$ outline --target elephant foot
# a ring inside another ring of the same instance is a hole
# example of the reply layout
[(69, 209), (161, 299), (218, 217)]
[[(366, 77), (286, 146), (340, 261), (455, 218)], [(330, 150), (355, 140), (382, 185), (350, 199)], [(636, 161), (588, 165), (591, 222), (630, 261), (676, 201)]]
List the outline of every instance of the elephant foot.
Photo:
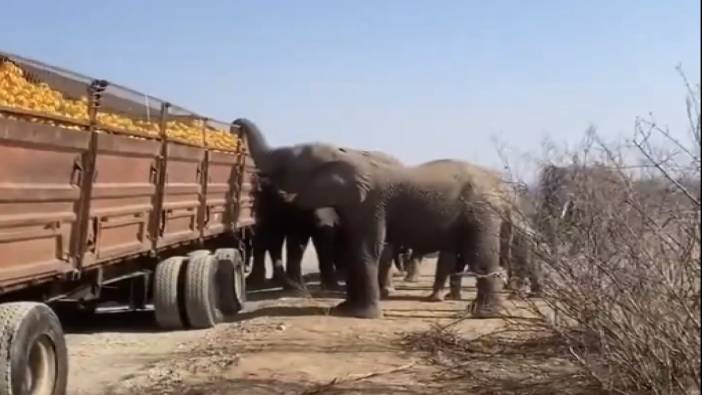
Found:
[(295, 296), (304, 297), (310, 296), (310, 292), (305, 285), (304, 282), (300, 282), (289, 279), (285, 279), (282, 284), (283, 290)]
[(275, 272), (274, 271), (272, 279), (271, 277), (271, 282), (277, 286), (279, 286), (285, 288), (287, 283), (290, 281), (288, 277), (283, 273)]
[(402, 277), (406, 275), (407, 274), (403, 271), (399, 271), (399, 270), (392, 273), (392, 277)]
[(496, 298), (489, 298), (489, 300), (481, 300), (478, 298), (473, 301), (469, 307), (469, 310), (473, 318), (485, 319), (490, 318), (500, 318), (502, 310), (502, 303)]
[(302, 289), (306, 288), (304, 282), (302, 281), (295, 280), (289, 279), (287, 279), (283, 281), (283, 288), (286, 290)]
[(344, 301), (331, 309), (331, 314), (335, 316), (372, 319), (383, 318), (383, 311), (377, 303), (366, 304), (352, 303), (348, 301)]
[(293, 297), (306, 298), (311, 297), (311, 293), (306, 288), (302, 287), (303, 288), (293, 288), (285, 289), (284, 292), (286, 296)]
[(426, 301), (431, 302), (441, 302), (445, 300), (445, 296), (444, 292), (440, 291), (435, 291), (425, 298)]
[(395, 289), (394, 287), (381, 287), (380, 290), (380, 294), (382, 299), (384, 299), (388, 298), (394, 294), (396, 290)]
[(419, 281), (419, 277), (418, 273), (414, 272), (415, 273), (410, 273), (408, 272), (404, 279), (405, 282), (417, 282)]
[(460, 301), (462, 299), (462, 295), (460, 291), (452, 291), (447, 295), (447, 299), (452, 300)]
[(258, 276), (250, 275), (246, 280), (246, 287), (253, 290), (256, 289), (261, 289), (265, 287), (266, 285), (266, 281), (265, 276)]
[(337, 281), (346, 281), (347, 277), (346, 273), (345, 271), (341, 272), (342, 271), (337, 271), (335, 277)]
[(324, 281), (320, 283), (320, 288), (325, 291), (342, 291), (343, 287), (336, 281)]
[(523, 289), (527, 286), (526, 281), (520, 278), (516, 277), (513, 277), (505, 284), (504, 289), (514, 291), (519, 291)]

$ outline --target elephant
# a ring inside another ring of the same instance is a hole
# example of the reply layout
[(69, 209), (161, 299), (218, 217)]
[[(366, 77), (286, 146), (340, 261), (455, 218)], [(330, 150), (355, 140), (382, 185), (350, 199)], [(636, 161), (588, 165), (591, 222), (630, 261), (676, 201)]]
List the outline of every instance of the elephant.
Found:
[(396, 249), (393, 259), (393, 261), (400, 274), (404, 274), (404, 281), (409, 282), (414, 282), (418, 281), (418, 266), (424, 258), (424, 255), (416, 253), (410, 248), (403, 246), (401, 246)]
[[(534, 221), (537, 230), (546, 239), (546, 244), (553, 253), (557, 252), (561, 242), (566, 241), (570, 248), (577, 250), (585, 241), (583, 231), (587, 231), (587, 237), (603, 237), (606, 233), (600, 229), (595, 229), (591, 227), (596, 224), (604, 224), (606, 221), (591, 221), (598, 216), (605, 217), (608, 210), (616, 210), (621, 213), (622, 205), (611, 204), (616, 201), (623, 201), (626, 191), (615, 171), (602, 165), (582, 166), (575, 165), (567, 166), (547, 165), (541, 170), (538, 181), (536, 210)], [(602, 246), (607, 244), (603, 238)]]
[[(304, 209), (284, 201), (275, 188), (264, 178), (261, 178), (256, 195), (257, 224), (253, 244), (253, 269), (247, 280), (253, 288), (263, 285), (266, 277), (265, 254), (269, 252), (273, 266), (273, 280), (287, 289), (305, 289), (301, 267), (304, 252), (311, 239), (317, 253), (319, 265), (321, 288), (329, 290), (340, 290), (336, 272), (341, 261), (336, 254), (342, 249), (336, 245), (339, 243), (339, 219), (333, 208), (323, 208), (312, 210)], [(285, 241), (288, 262), (284, 265), (282, 259), (282, 249)]]
[[(379, 282), (381, 297), (386, 298), (390, 296), (394, 291), (393, 281), (391, 273), (392, 261), (400, 270), (404, 269), (406, 271), (404, 281), (410, 282), (414, 282), (418, 281), (418, 265), (426, 254), (421, 254), (411, 248), (403, 247), (396, 247), (386, 243), (386, 245), (381, 256), (379, 263)], [(456, 266), (455, 271), (460, 271), (464, 268)], [(452, 287), (452, 292), (455, 290)]]
[(503, 184), (500, 173), (464, 161), (445, 159), (410, 167), (389, 165), (363, 151), (322, 143), (311, 143), (271, 148), (257, 126), (249, 120), (241, 118), (234, 121), (245, 137), (255, 163), (274, 183), (286, 200), (310, 209), (333, 207), (339, 215), (347, 238), (344, 257), (347, 274), (346, 299), (332, 309), (332, 314), (362, 318), (383, 317), (380, 300), (378, 263), (386, 241), (392, 245), (411, 245), (420, 252), (441, 251), (466, 257), (474, 271), (482, 275), (477, 281), (477, 296), (472, 309), (473, 317), (495, 317), (499, 315), (503, 303), (499, 294), (501, 283), (493, 274), (499, 270), (500, 207), (503, 203), (496, 192)]
[[(538, 262), (533, 259), (529, 242), (531, 235), (524, 232), (525, 229), (532, 230), (525, 222), (519, 220), (517, 230), (513, 223), (517, 220), (510, 217), (510, 213), (506, 212), (500, 228), (500, 240), (499, 265), (506, 274), (505, 280), (509, 289), (520, 290), (524, 289), (526, 278), (530, 281), (531, 296), (537, 296), (541, 294), (542, 274)], [(443, 301), (445, 297), (455, 300), (461, 300), (462, 278), (461, 274), (470, 264), (461, 253), (455, 254), (445, 251), (439, 251), (432, 293), (426, 299), (430, 301)], [(393, 292), (392, 279), (387, 273), (390, 267), (388, 260), (392, 253), (385, 250), (380, 263), (380, 284), (382, 297), (387, 297)], [(417, 264), (427, 254), (420, 254), (416, 251), (412, 251), (412, 260)], [(448, 297), (444, 294), (447, 279), (449, 282), (449, 288)]]
[(405, 260), (405, 270), (406, 274), (404, 280), (406, 282), (417, 282), (419, 279), (419, 267), (425, 256), (424, 254), (420, 254), (410, 249), (410, 253), (409, 257)]
[(406, 262), (408, 261), (411, 254), (411, 250), (405, 247), (400, 247), (395, 250), (392, 259), (396, 269), (398, 270), (399, 274), (403, 274), (406, 269)]

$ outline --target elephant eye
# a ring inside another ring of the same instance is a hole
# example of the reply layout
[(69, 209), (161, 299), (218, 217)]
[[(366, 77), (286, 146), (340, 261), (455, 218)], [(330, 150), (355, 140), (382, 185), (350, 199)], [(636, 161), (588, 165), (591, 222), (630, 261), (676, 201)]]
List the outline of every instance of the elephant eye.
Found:
[(347, 150), (343, 148), (339, 147), (338, 149), (340, 152), (347, 153)]

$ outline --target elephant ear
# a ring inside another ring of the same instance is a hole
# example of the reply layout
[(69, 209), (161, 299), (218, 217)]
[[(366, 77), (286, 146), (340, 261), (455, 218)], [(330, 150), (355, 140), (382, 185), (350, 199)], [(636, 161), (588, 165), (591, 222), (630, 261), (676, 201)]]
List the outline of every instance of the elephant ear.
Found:
[(370, 177), (357, 166), (346, 161), (333, 161), (324, 164), (315, 170), (312, 184), (310, 189), (326, 195), (327, 199), (333, 200), (335, 204), (361, 203), (365, 201), (370, 187)]

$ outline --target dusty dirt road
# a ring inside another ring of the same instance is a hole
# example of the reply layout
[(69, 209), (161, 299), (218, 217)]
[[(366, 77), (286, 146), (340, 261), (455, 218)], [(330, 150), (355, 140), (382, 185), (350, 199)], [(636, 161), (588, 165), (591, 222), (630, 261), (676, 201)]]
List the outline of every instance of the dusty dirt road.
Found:
[[(155, 327), (152, 312), (111, 312), (98, 314), (91, 322), (67, 327), (70, 358), (69, 395), (125, 394), (295, 394), (359, 393), (366, 394), (422, 394), (438, 392), (440, 386), (432, 377), (436, 368), (426, 363), (423, 355), (407, 351), (401, 344), (402, 337), (410, 332), (429, 328), (432, 324), (449, 322), (464, 311), (474, 296), (473, 279), (464, 280), (464, 300), (438, 303), (425, 302), (420, 299), (429, 293), (434, 266), (434, 261), (424, 261), (421, 282), (405, 283), (397, 279), (398, 294), (383, 303), (385, 317), (376, 321), (328, 316), (328, 308), (339, 302), (342, 294), (322, 294), (314, 284), (310, 287), (313, 298), (286, 297), (279, 291), (264, 291), (249, 294), (250, 303), (234, 322), (221, 324), (209, 330), (162, 332)], [(493, 331), (503, 324), (501, 320), (468, 320), (461, 323), (463, 332), (476, 335)], [(316, 265), (307, 258), (308, 268)]]

